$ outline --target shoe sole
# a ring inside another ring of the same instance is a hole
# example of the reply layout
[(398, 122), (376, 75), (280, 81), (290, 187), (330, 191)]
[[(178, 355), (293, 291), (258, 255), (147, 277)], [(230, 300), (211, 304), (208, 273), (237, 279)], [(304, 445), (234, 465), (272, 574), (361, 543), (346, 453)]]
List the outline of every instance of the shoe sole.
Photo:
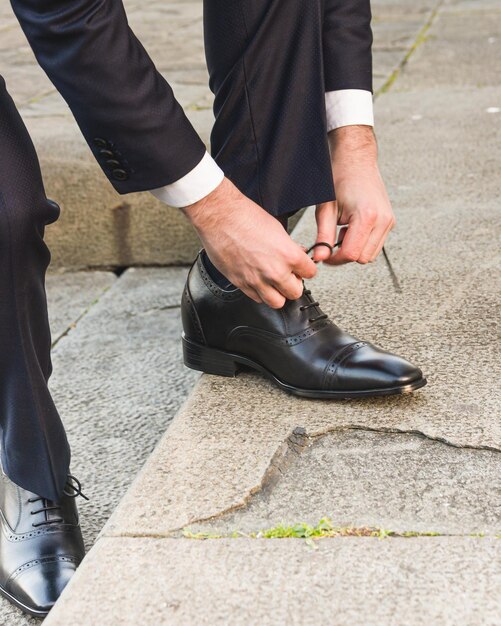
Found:
[(34, 617), (43, 618), (48, 615), (49, 611), (40, 611), (29, 607), (24, 604), (13, 596), (8, 592), (0, 585), (0, 594), (10, 602), (16, 606), (24, 612)]
[(259, 371), (284, 391), (297, 396), (315, 399), (348, 399), (379, 396), (400, 395), (414, 392), (427, 384), (427, 380), (423, 377), (406, 384), (393, 387), (376, 389), (368, 389), (355, 391), (306, 389), (287, 384), (282, 381), (262, 365), (244, 356), (204, 346), (187, 339), (183, 333), (182, 338), (184, 362), (188, 368), (219, 376), (234, 377), (242, 370), (242, 366)]

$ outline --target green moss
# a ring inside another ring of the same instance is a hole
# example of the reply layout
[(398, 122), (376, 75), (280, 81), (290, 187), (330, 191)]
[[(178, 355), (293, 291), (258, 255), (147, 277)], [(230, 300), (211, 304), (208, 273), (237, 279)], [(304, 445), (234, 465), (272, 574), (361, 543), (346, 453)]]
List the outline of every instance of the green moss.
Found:
[(279, 524), (273, 527), (248, 533), (243, 533), (237, 530), (224, 534), (208, 532), (193, 532), (188, 528), (183, 529), (182, 533), (185, 538), (201, 540), (208, 539), (236, 538), (243, 537), (255, 539), (271, 539), (294, 538), (306, 540), (310, 545), (315, 540), (323, 538), (344, 537), (373, 537), (383, 539), (390, 537), (430, 537), (441, 536), (436, 532), (424, 532), (412, 531), (398, 532), (381, 528), (348, 526), (344, 527), (336, 527), (328, 517), (324, 517), (314, 526), (301, 522), (290, 525)]

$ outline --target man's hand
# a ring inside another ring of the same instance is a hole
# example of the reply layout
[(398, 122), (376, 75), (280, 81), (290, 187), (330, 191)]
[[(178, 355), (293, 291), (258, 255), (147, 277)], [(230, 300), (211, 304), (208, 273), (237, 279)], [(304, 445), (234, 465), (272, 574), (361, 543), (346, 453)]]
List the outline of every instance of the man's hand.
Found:
[(211, 261), (233, 284), (257, 302), (263, 302), (273, 308), (281, 308), (285, 303), (285, 299), (297, 299), (303, 292), (302, 278), (312, 278), (316, 273), (316, 266), (300, 246), (293, 241), (279, 222), (259, 206), (241, 193), (227, 178), (210, 194), (198, 202), (183, 209), (185, 213), (197, 231)]
[(318, 233), (317, 242), (323, 241), (333, 245), (336, 241), (336, 230), (338, 225), (343, 226), (338, 237), (342, 242), (341, 246), (331, 255), (327, 247), (317, 247), (313, 259), (334, 265), (352, 262), (364, 264), (374, 261), (380, 252), (387, 236), (395, 224), (395, 217), (377, 163), (377, 146), (372, 128), (368, 126), (345, 126), (337, 129), (329, 133), (334, 184), (337, 202), (330, 202), (318, 205), (316, 211)]

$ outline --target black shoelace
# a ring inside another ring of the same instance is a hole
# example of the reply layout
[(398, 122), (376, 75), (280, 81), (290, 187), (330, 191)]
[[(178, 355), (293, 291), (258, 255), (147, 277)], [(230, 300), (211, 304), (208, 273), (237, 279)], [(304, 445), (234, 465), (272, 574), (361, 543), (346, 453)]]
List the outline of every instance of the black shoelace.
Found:
[[(63, 493), (67, 496), (73, 498), (80, 496), (86, 500), (90, 500), (82, 491), (81, 482), (74, 476), (68, 473), (67, 481)], [(50, 511), (60, 510), (61, 506), (42, 497), (28, 498), (29, 503), (43, 502), (39, 509), (31, 511), (31, 515), (35, 515), (41, 513), (46, 513)], [(32, 527), (36, 527), (64, 522), (63, 517), (57, 517), (50, 519), (46, 519), (42, 521), (32, 523)]]
[[(307, 304), (300, 306), (300, 311), (304, 311), (315, 307), (319, 307), (319, 302), (315, 301), (311, 298), (311, 292), (309, 289), (305, 289), (303, 294), (312, 300)], [(327, 314), (321, 314), (317, 316), (309, 318), (309, 323), (313, 323), (328, 318)]]
[[(311, 300), (308, 304), (300, 306), (300, 311), (304, 311), (313, 308), (319, 307), (319, 302), (315, 301), (311, 298), (311, 290), (305, 288), (303, 295), (307, 296)], [(341, 241), (337, 243), (333, 246), (325, 242), (318, 242), (311, 246), (306, 252), (308, 255), (316, 248), (321, 246), (328, 247), (331, 254), (335, 248), (341, 245)], [(329, 316), (326, 314), (321, 314), (317, 316), (309, 318), (309, 323), (313, 323), (327, 318)]]
[[(382, 249), (383, 256), (387, 265), (394, 287), (397, 292), (402, 292), (401, 286), (395, 271), (390, 260), (388, 253), (384, 245)], [(329, 248), (331, 255), (335, 248), (340, 246), (342, 242), (338, 241), (334, 246), (332, 246), (326, 242), (319, 242), (311, 246), (305, 253), (310, 254), (316, 247), (323, 246)]]

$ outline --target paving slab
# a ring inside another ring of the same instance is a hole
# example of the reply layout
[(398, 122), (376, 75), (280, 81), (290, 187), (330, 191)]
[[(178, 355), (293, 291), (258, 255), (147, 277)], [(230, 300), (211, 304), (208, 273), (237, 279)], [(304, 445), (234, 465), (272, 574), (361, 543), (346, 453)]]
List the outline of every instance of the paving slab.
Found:
[(468, 86), (475, 87), (498, 86), (500, 82), (500, 73), (499, 62), (501, 47), (501, 5), (486, 2), (466, 3), (459, 1), (446, 3), (434, 22), (433, 31), (425, 35), (433, 45), (419, 45), (398, 83), (394, 86), (397, 91), (409, 89), (416, 90), (424, 86), (428, 89), (441, 86), (454, 87)]
[[(255, 374), (246, 373), (233, 380), (204, 377), (116, 512), (106, 532), (113, 535), (166, 535), (197, 520), (204, 520), (244, 505), (258, 491), (275, 455), (298, 425), (313, 437), (354, 427), (382, 432), (414, 433), (458, 447), (500, 450), (501, 438), (498, 397), (494, 394), (500, 374), (497, 353), (493, 340), (497, 287), (494, 255), (498, 197), (488, 168), (498, 159), (490, 118), (476, 126), (468, 113), (485, 104), (494, 87), (475, 91), (452, 111), (441, 105), (450, 94), (438, 93), (428, 101), (429, 110), (440, 122), (440, 128), (416, 126), (406, 111), (423, 104), (423, 91), (384, 94), (378, 101), (384, 165), (390, 172), (390, 189), (397, 192), (396, 209), (400, 224), (388, 247), (400, 282), (396, 290), (383, 259), (368, 267), (322, 268), (312, 286), (325, 308), (343, 328), (420, 363), (429, 379), (429, 387), (414, 396), (352, 402), (319, 402), (289, 397)], [(301, 221), (294, 234), (303, 244), (314, 241), (314, 222), (311, 213)], [(474, 212), (463, 199), (477, 188), (468, 175), (474, 165), (484, 173)], [(152, 502), (150, 485), (161, 484), (170, 498)], [(460, 140), (472, 146), (473, 156), (456, 148)], [(445, 157), (458, 160), (441, 170), (437, 165)], [(458, 184), (451, 189), (449, 175)], [(398, 128), (398, 110), (403, 124)], [(463, 243), (467, 232), (470, 245)], [(478, 131), (486, 141), (478, 141)]]
[[(47, 277), (46, 284), (49, 309), (49, 319), (51, 328), (53, 345), (62, 339), (66, 334), (74, 329), (79, 321), (115, 282), (117, 276), (108, 272), (50, 272)], [(4, 626), (34, 626), (40, 624), (40, 620), (28, 617), (5, 600), (0, 599), (0, 623)]]
[(73, 454), (72, 470), (82, 482), (92, 503), (82, 505), (82, 526), (87, 545), (91, 544), (173, 417), (199, 374), (181, 367), (180, 335), (181, 331), (179, 301), (187, 270), (183, 268), (133, 268), (124, 273), (80, 322), (75, 330), (57, 344), (53, 352), (54, 373), (51, 382), (51, 389), (66, 426)]
[[(250, 626), (306, 626), (318, 624), (384, 626), (498, 626), (499, 613), (501, 541), (493, 539), (420, 538), (404, 539), (322, 539), (313, 550), (303, 540), (291, 539), (262, 540), (240, 539), (197, 541), (182, 539), (107, 538), (99, 541), (96, 550), (89, 555), (86, 570), (95, 572), (84, 588), (79, 583), (82, 574), (77, 574), (65, 594), (44, 623), (48, 626), (66, 626), (71, 618), (88, 626), (138, 624), (145, 626), (207, 624)], [(102, 587), (101, 581), (112, 579), (113, 586)]]
[(251, 497), (245, 507), (203, 524), (190, 525), (190, 532), (230, 535), (235, 532), (249, 534), (281, 525), (294, 526), (303, 522), (315, 527), (322, 518), (329, 518), (335, 527), (378, 528), (388, 532), (406, 533), (475, 534), (501, 536), (501, 453), (493, 451), (454, 447), (413, 434), (368, 432), (361, 430), (345, 430), (313, 438), (302, 436), (300, 431), (290, 438), (286, 449), (273, 463), (264, 480), (261, 490)]
[[(449, 624), (494, 625), (500, 621), (500, 539), (467, 537), (470, 532), (496, 534), (499, 527), (501, 430), (497, 389), (500, 372), (494, 338), (498, 287), (496, 249), (499, 204), (495, 165), (498, 160), (495, 116), (471, 116), (499, 96), (498, 87), (455, 84), (450, 88), (425, 82), (426, 67), (416, 62), (416, 88), (412, 83), (413, 55), (389, 90), (378, 97), (377, 114), (384, 168), (400, 223), (388, 247), (399, 285), (394, 284), (383, 260), (367, 267), (322, 268), (311, 288), (340, 326), (420, 363), (429, 378), (429, 386), (413, 396), (349, 402), (323, 402), (289, 397), (253, 373), (244, 373), (234, 380), (203, 376), (100, 535), (99, 539), (46, 623), (65, 624), (76, 614), (81, 624), (196, 624), (205, 623), (266, 624)], [(55, 376), (55, 390), (68, 411), (80, 459), (94, 445), (93, 467), (80, 466), (96, 488), (97, 517), (101, 524), (108, 515), (108, 503), (97, 490), (110, 484), (114, 493), (121, 490), (120, 475), (130, 467), (140, 438), (149, 436), (142, 415), (156, 419), (165, 399), (160, 372), (168, 360), (166, 346), (158, 341), (171, 305), (164, 298), (165, 282), (151, 290), (144, 275), (127, 272), (118, 282), (130, 281), (116, 300), (120, 313), (105, 299), (118, 290), (115, 285), (56, 349), (60, 384)], [(354, 538), (321, 539), (312, 549), (302, 540), (229, 539), (197, 541), (183, 537), (183, 529), (222, 530), (254, 530), (283, 521), (315, 521), (328, 514), (336, 524), (363, 524), (395, 530), (452, 533), (456, 536), (378, 539)], [(314, 239), (314, 220), (310, 211), (300, 222), (294, 237), (306, 244)], [(296, 457), (287, 458), (288, 443), (298, 430), (306, 444)], [(405, 71), (410, 79), (400, 94), (395, 90)], [(81, 377), (82, 391), (69, 386), (72, 375)], [(433, 26), (422, 48), (434, 47)], [(136, 360), (146, 363), (147, 377), (143, 379)], [(398, 9), (395, 2), (386, 2), (386, 10), (393, 15)], [(119, 323), (111, 325), (107, 305)]]
[(116, 275), (110, 272), (48, 272), (46, 282), (49, 316), (53, 344), (57, 342), (74, 327), (79, 320), (99, 299), (113, 284), (116, 279)]

